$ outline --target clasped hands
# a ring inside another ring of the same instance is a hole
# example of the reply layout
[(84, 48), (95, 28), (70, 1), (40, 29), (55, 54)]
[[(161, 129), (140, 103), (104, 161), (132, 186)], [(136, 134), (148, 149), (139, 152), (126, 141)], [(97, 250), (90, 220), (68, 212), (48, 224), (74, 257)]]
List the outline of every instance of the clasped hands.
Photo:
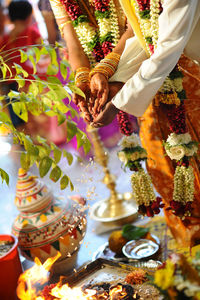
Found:
[(115, 84), (109, 87), (108, 81), (104, 75), (100, 73), (95, 73), (92, 77), (90, 82), (78, 82), (77, 87), (81, 89), (85, 95), (85, 98), (84, 98), (77, 94), (74, 94), (73, 98), (73, 102), (78, 106), (79, 110), (82, 114), (85, 121), (94, 127), (102, 127), (107, 125), (111, 123), (115, 117), (118, 112), (118, 110), (111, 101), (112, 97), (116, 94), (119, 89)]

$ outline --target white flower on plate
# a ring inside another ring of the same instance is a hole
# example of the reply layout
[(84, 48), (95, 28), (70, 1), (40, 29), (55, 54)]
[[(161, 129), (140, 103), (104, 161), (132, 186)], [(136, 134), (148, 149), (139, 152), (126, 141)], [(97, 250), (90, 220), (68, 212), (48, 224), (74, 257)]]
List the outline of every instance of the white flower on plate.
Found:
[(168, 136), (167, 141), (170, 145), (171, 146), (179, 145), (184, 144), (189, 144), (187, 143), (191, 142), (191, 137), (189, 133), (180, 134), (172, 133)]
[(132, 136), (127, 136), (123, 137), (121, 141), (120, 140), (119, 145), (123, 148), (133, 148), (139, 146), (140, 146), (140, 140), (138, 135), (134, 134), (130, 135)]
[(167, 155), (171, 158), (170, 159), (174, 160), (172, 159), (176, 160), (180, 160), (184, 157), (185, 153), (185, 148), (183, 146), (179, 145), (177, 146), (171, 147), (170, 149), (166, 149), (166, 151)]
[(119, 160), (125, 164), (127, 164), (128, 160), (126, 155), (124, 151), (119, 151), (117, 155), (118, 155)]

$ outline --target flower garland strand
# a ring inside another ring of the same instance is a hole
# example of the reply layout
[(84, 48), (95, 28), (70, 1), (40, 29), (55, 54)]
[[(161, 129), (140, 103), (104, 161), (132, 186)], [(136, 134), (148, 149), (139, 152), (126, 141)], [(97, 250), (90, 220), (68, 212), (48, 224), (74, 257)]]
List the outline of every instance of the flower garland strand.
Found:
[[(184, 219), (186, 216), (190, 216), (192, 212), (192, 203), (194, 196), (194, 178), (193, 169), (189, 164), (190, 158), (197, 153), (198, 149), (197, 142), (192, 141), (186, 125), (184, 101), (187, 98), (182, 84), (183, 75), (176, 65), (175, 67), (166, 79), (155, 97), (155, 106), (163, 105), (167, 116), (171, 132), (164, 146), (167, 154), (173, 161), (173, 159), (177, 161), (177, 165), (174, 177), (174, 186), (173, 199), (170, 203), (170, 207), (166, 209), (172, 210), (174, 214)], [(131, 0), (136, 12), (144, 39), (150, 54), (152, 56), (157, 45), (158, 35), (158, 20), (159, 16), (162, 11), (162, 6), (160, 0)]]
[[(119, 32), (118, 19), (116, 10), (115, 5), (113, 0), (90, 0), (90, 4), (93, 4), (95, 9), (95, 14), (98, 23), (99, 29), (96, 28), (90, 24), (88, 17), (84, 15), (76, 0), (60, 0), (71, 19), (76, 32), (82, 46), (89, 60), (92, 67), (96, 66), (96, 63), (101, 61), (107, 54), (109, 54), (116, 45), (120, 37)], [(132, 125), (129, 118), (128, 114), (124, 112), (120, 112), (118, 115), (118, 121), (121, 133), (123, 134), (130, 135), (133, 131)]]
[(144, 170), (141, 163), (147, 159), (147, 153), (145, 149), (141, 147), (139, 137), (135, 134), (130, 135), (132, 136), (127, 136), (122, 139), (120, 143), (122, 150), (118, 152), (118, 157), (125, 167), (129, 167), (130, 170), (134, 172), (131, 177), (131, 182), (133, 191), (133, 195), (138, 205), (138, 212), (143, 215), (147, 215), (148, 217), (152, 217), (156, 214), (160, 214), (160, 208), (164, 208), (160, 197), (156, 197), (154, 192), (152, 183), (151, 178)]
[[(95, 12), (95, 16), (96, 16), (99, 27), (99, 34), (103, 52), (105, 56), (111, 52), (112, 50), (117, 44), (120, 38), (118, 22), (117, 17), (118, 19), (117, 14), (114, 2), (113, 0), (94, 0)], [(133, 127), (128, 114), (122, 111), (118, 111), (120, 112), (117, 115), (118, 125), (119, 123), (120, 132), (124, 135), (131, 135), (133, 132)]]
[(76, 32), (80, 42), (92, 66), (93, 66), (102, 59), (103, 59), (104, 55), (102, 50), (100, 44), (98, 33), (95, 27), (91, 25), (87, 16), (83, 14), (83, 13), (76, 0), (60, 0), (72, 21)]

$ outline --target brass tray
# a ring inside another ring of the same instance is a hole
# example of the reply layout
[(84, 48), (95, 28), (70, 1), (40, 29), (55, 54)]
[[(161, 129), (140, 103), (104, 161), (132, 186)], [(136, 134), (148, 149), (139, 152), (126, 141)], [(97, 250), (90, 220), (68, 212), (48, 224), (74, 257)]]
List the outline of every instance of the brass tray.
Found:
[(135, 262), (130, 265), (125, 264), (101, 258), (99, 258), (94, 261), (82, 267), (75, 272), (71, 275), (67, 277), (62, 279), (63, 284), (67, 283), (71, 287), (75, 286), (78, 287), (89, 284), (94, 284), (102, 282), (112, 283), (117, 282), (123, 281), (127, 274), (136, 269), (141, 268), (149, 273), (153, 273), (157, 268), (160, 264), (160, 262), (152, 260), (146, 261), (139, 261)]

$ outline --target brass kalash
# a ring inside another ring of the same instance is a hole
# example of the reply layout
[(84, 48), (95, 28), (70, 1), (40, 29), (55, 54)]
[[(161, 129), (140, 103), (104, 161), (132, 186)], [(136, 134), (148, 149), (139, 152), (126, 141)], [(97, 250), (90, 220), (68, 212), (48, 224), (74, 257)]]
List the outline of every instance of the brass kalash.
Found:
[(95, 160), (103, 167), (103, 171), (105, 175), (103, 179), (103, 182), (107, 187), (110, 191), (110, 196), (108, 199), (102, 200), (94, 204), (91, 208), (90, 214), (91, 218), (97, 221), (103, 222), (107, 224), (117, 225), (121, 225), (132, 222), (137, 216), (137, 205), (133, 198), (132, 194), (128, 192), (123, 194), (116, 191), (116, 187), (115, 178), (110, 172), (108, 168), (108, 154), (105, 150), (101, 141), (98, 133), (98, 129), (96, 129), (88, 125), (87, 130), (91, 138), (94, 148), (95, 156)]

